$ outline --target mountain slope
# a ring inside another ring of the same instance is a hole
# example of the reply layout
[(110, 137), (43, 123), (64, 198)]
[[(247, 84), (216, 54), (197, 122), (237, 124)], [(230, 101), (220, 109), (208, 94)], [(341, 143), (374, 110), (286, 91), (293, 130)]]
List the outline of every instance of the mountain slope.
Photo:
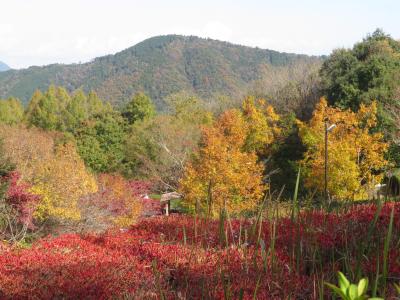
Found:
[(320, 61), (320, 58), (294, 54), (280, 53), (275, 51), (241, 46), (215, 40), (173, 35), (150, 38), (134, 46), (116, 54), (97, 58), (88, 63), (67, 65), (56, 64), (42, 67), (32, 67), (21, 70), (12, 70), (0, 73), (0, 99), (13, 95), (27, 102), (35, 89), (46, 89), (50, 83), (66, 86), (70, 91), (81, 87), (86, 91), (95, 90), (100, 97), (114, 104), (119, 104), (128, 100), (132, 94), (138, 91), (143, 91), (150, 95), (159, 107), (162, 106), (162, 100), (170, 94), (184, 90), (195, 93), (204, 98), (209, 98), (215, 95), (239, 96), (245, 92), (251, 84), (275, 72), (294, 68), (298, 65), (310, 65)]
[(0, 61), (0, 72), (6, 71), (10, 69), (10, 67), (6, 64)]

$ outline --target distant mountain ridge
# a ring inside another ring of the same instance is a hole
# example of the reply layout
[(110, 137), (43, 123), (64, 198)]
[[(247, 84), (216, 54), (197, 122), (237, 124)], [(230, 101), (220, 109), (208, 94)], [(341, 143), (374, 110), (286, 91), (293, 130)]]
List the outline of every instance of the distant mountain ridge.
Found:
[(0, 61), (0, 72), (6, 71), (10, 69), (10, 67), (6, 64), (4, 62)]
[(321, 60), (321, 58), (304, 55), (282, 53), (275, 51), (236, 45), (226, 42), (192, 36), (168, 35), (150, 38), (118, 53), (97, 58), (88, 63), (67, 65), (55, 64), (42, 67), (32, 67), (20, 70), (11, 70), (0, 73), (0, 99), (12, 96), (20, 98), (26, 104), (35, 89), (45, 90), (51, 84), (62, 85), (71, 91), (81, 88), (86, 91), (93, 90), (97, 92), (101, 98), (118, 105), (127, 101), (135, 92), (142, 91), (149, 95), (159, 107), (163, 105), (163, 99), (169, 95), (183, 90), (195, 93), (203, 98), (209, 98), (221, 94), (229, 96), (238, 95), (246, 91), (251, 84), (282, 69), (294, 68), (300, 64), (312, 64)]

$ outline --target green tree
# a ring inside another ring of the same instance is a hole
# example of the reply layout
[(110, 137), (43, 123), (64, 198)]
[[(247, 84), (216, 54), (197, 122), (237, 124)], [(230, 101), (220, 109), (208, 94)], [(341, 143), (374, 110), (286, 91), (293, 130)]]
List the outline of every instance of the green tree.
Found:
[(151, 100), (148, 96), (143, 93), (136, 93), (124, 108), (122, 112), (122, 116), (127, 120), (128, 124), (132, 124), (140, 120), (153, 117), (155, 114), (155, 109), (153, 104)]
[(82, 124), (74, 133), (77, 143), (79, 153), (87, 165), (94, 171), (99, 172), (118, 171), (124, 160), (124, 147), (123, 149), (126, 133), (126, 123), (125, 121), (118, 112), (111, 110), (105, 110), (104, 112), (95, 116), (90, 119), (83, 122)]
[(50, 86), (48, 90), (43, 95), (39, 90), (34, 93), (25, 113), (25, 118), (29, 126), (34, 126), (48, 130), (58, 130), (65, 131), (66, 126), (64, 118), (68, 104), (70, 101), (70, 97), (67, 91), (61, 87)]
[(12, 97), (6, 100), (0, 100), (0, 122), (6, 124), (11, 125), (19, 123), (23, 120), (24, 109), (21, 102), (17, 99)]
[[(272, 174), (270, 174), (271, 190), (280, 190), (283, 186), (285, 187), (283, 192), (288, 198), (292, 197), (296, 182), (296, 174), (298, 171), (298, 162), (302, 159), (306, 149), (299, 136), (299, 130), (297, 124), (297, 120), (294, 113), (293, 113), (282, 116), (279, 125), (281, 131), (280, 135), (272, 146), (270, 159), (266, 163), (268, 170), (272, 170)], [(303, 187), (303, 183), (299, 187), (300, 193), (304, 192)], [(303, 181), (303, 176), (299, 178)]]
[[(328, 99), (329, 103), (344, 109), (350, 108), (354, 111), (358, 110), (361, 104), (367, 105), (376, 100), (378, 104), (378, 120), (377, 129), (384, 133), (387, 140), (394, 142), (399, 146), (400, 130), (400, 124), (398, 114), (400, 111), (400, 42), (395, 40), (385, 33), (378, 29), (372, 34), (367, 36), (362, 42), (355, 44), (352, 49), (341, 49), (335, 50), (323, 64), (321, 71), (322, 89)], [(392, 149), (398, 149), (398, 147), (392, 147)], [(400, 165), (400, 159), (396, 162)]]
[(66, 107), (66, 114), (64, 115), (65, 121), (64, 121), (67, 130), (72, 130), (79, 126), (81, 122), (88, 119), (89, 117), (87, 98), (82, 90), (78, 90), (73, 96), (71, 100)]

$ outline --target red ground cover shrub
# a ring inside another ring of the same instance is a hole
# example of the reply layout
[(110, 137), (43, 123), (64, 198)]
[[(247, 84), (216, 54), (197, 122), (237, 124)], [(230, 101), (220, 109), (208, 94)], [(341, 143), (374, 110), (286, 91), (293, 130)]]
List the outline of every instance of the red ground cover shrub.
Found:
[(116, 248), (112, 250), (75, 235), (67, 235), (48, 241), (42, 241), (31, 249), (5, 254), (0, 257), (0, 292), (1, 298), (16, 299), (28, 298), (45, 299), (107, 299), (118, 296), (133, 294), (151, 295), (153, 280), (151, 269), (134, 256), (126, 256)]
[(138, 180), (131, 180), (129, 183), (130, 188), (134, 194), (142, 204), (142, 217), (161, 215), (162, 211), (160, 201), (155, 199), (150, 198), (149, 195), (154, 185), (150, 181)]
[[(235, 300), (242, 294), (244, 299), (252, 299), (255, 293), (258, 299), (318, 299), (319, 291), (323, 281), (336, 282), (336, 270), (355, 270), (357, 259), (357, 251), (365, 239), (376, 210), (374, 205), (355, 206), (344, 213), (303, 212), (294, 222), (289, 218), (282, 218), (275, 223), (266, 221), (256, 227), (249, 221), (233, 220), (224, 224), (225, 241), (221, 243), (219, 222), (185, 216), (155, 217), (143, 220), (126, 231), (116, 231), (98, 235), (67, 235), (40, 241), (28, 250), (17, 250), (3, 249), (0, 255), (0, 298), (38, 298), (99, 299), (128, 297), (142, 299), (159, 299), (162, 293), (167, 299), (223, 299), (227, 296)], [(377, 222), (377, 227), (372, 233), (369, 242), (370, 248), (368, 254), (362, 261), (362, 276), (370, 276), (371, 283), (376, 270), (378, 255), (381, 269), (383, 245), (392, 209), (396, 212), (388, 264), (388, 281), (387, 300), (393, 296), (392, 283), (400, 280), (400, 268), (398, 243), (400, 234), (400, 204), (387, 203), (383, 208)], [(261, 228), (261, 233), (252, 234), (253, 228)], [(300, 260), (296, 260), (296, 251), (300, 253)], [(329, 297), (329, 291), (325, 290), (324, 298)], [(270, 245), (274, 241), (275, 245), (272, 252)], [(275, 227), (275, 239), (272, 238)]]

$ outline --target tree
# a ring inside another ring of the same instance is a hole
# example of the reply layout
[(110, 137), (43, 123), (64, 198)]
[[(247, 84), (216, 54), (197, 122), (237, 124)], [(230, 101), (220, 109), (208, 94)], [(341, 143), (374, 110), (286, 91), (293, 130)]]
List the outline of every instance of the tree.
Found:
[[(372, 34), (367, 36), (362, 42), (355, 44), (352, 49), (341, 49), (335, 50), (323, 64), (321, 71), (322, 90), (327, 97), (329, 103), (343, 109), (351, 109), (356, 112), (362, 104), (368, 105), (373, 101), (377, 100), (377, 129), (384, 133), (386, 140), (398, 144), (400, 136), (400, 129), (396, 114), (399, 110), (400, 104), (400, 74), (400, 42), (395, 40), (378, 29)], [(400, 160), (396, 162), (400, 165)]]
[(10, 125), (16, 124), (20, 123), (23, 119), (24, 109), (21, 103), (18, 99), (12, 97), (6, 100), (0, 100), (0, 122), (3, 123)]
[(266, 104), (265, 100), (261, 99), (256, 101), (254, 97), (249, 97), (244, 100), (242, 107), (243, 116), (248, 127), (248, 130), (244, 147), (246, 151), (250, 152), (255, 151), (258, 155), (267, 156), (271, 153), (269, 147), (276, 139), (280, 134), (279, 122), (280, 118), (275, 112), (272, 106)]
[(350, 199), (355, 200), (367, 198), (369, 194), (382, 179), (384, 170), (389, 165), (384, 157), (389, 145), (384, 142), (382, 133), (371, 133), (377, 122), (377, 105), (375, 101), (368, 106), (361, 104), (358, 113), (328, 106), (326, 99), (322, 99), (315, 109), (312, 119), (306, 124), (299, 121), (299, 134), (302, 141), (307, 148), (303, 162), (306, 186), (316, 190), (321, 193), (324, 191), (324, 165), (325, 161), (324, 132), (324, 119), (330, 124), (336, 124), (336, 128), (329, 133), (329, 163), (328, 172), (329, 176), (328, 187), (329, 194), (335, 199)]
[(74, 94), (70, 95), (64, 88), (51, 85), (44, 94), (38, 90), (33, 94), (25, 112), (25, 120), (29, 126), (35, 126), (47, 130), (55, 130), (72, 132), (81, 125), (82, 122), (104, 112), (105, 111), (112, 110), (110, 106), (104, 105), (94, 92), (90, 92), (87, 96), (82, 90), (77, 90)]
[(2, 187), (2, 194), (0, 200), (0, 238), (3, 240), (7, 240), (14, 243), (23, 240), (28, 230), (31, 230), (35, 228), (33, 220), (33, 215), (40, 197), (32, 193), (28, 184), (21, 182), (19, 174), (14, 171), (0, 177), (0, 183)]
[(78, 202), (80, 198), (86, 195), (97, 191), (97, 185), (93, 176), (87, 172), (84, 163), (80, 158), (75, 148), (72, 144), (57, 145), (54, 151), (53, 159), (43, 162), (37, 168), (32, 189), (30, 190), (35, 194), (42, 197), (35, 212), (35, 216), (42, 221), (51, 218), (65, 220), (80, 220), (80, 212), (78, 206)]
[(41, 197), (35, 212), (36, 219), (44, 220), (50, 218), (59, 219), (78, 219), (80, 214), (77, 205), (78, 199), (83, 196), (95, 192), (97, 188), (96, 182), (93, 176), (87, 171), (83, 162), (77, 153), (74, 145), (70, 143), (63, 143), (63, 135), (60, 133), (50, 133), (34, 128), (29, 129), (22, 127), (13, 127), (4, 125), (0, 127), (0, 135), (4, 140), (4, 147), (5, 155), (16, 167), (21, 176), (21, 180), (31, 185), (30, 192)]
[(177, 189), (179, 180), (182, 176), (185, 165), (197, 147), (200, 136), (200, 126), (204, 124), (209, 124), (212, 118), (211, 114), (205, 109), (201, 100), (185, 93), (181, 93), (172, 96), (167, 100), (169, 104), (169, 114), (156, 116), (151, 119), (146, 119), (137, 122), (133, 125), (126, 141), (125, 154), (127, 162), (127, 171), (128, 175), (143, 176), (153, 180), (161, 191)]
[(128, 124), (132, 124), (138, 121), (153, 117), (155, 114), (155, 108), (150, 98), (143, 93), (136, 93), (124, 108), (122, 112), (122, 116), (126, 119)]
[(25, 183), (21, 182), (19, 174), (15, 171), (15, 167), (6, 156), (4, 152), (2, 141), (1, 140), (0, 147), (0, 239), (15, 242), (23, 240), (28, 229), (33, 229), (33, 213), (36, 207), (39, 197), (29, 192), (29, 186)]
[(202, 131), (201, 146), (193, 161), (188, 164), (185, 170), (184, 176), (180, 182), (180, 192), (184, 194), (184, 198), (188, 206), (193, 208), (197, 201), (202, 208), (210, 214), (215, 215), (219, 209), (226, 208), (230, 213), (237, 214), (252, 209), (257, 205), (265, 190), (262, 180), (263, 166), (257, 162), (257, 155), (253, 152), (248, 152), (244, 151), (244, 147), (248, 131), (248, 127), (242, 113), (238, 110), (233, 109), (223, 113), (213, 126), (205, 126)]
[(259, 98), (266, 99), (276, 110), (281, 115), (285, 115), (294, 112), (297, 118), (304, 120), (310, 118), (313, 109), (316, 103), (318, 103), (320, 96), (320, 78), (319, 73), (323, 60), (305, 61), (300, 61), (296, 64), (289, 67), (282, 67), (278, 70), (274, 71), (267, 67), (263, 73), (261, 69), (260, 79), (254, 82), (252, 88), (249, 89), (248, 94)]
[(150, 120), (139, 122), (133, 126), (131, 133), (127, 141), (125, 152), (126, 157), (130, 164), (132, 175), (143, 176), (148, 178), (155, 182), (157, 186), (161, 191), (177, 189), (179, 180), (182, 176), (185, 164), (190, 158), (197, 145), (200, 135), (199, 124), (189, 124), (183, 121), (168, 115), (162, 115)]
[[(283, 193), (284, 197), (291, 198), (295, 189), (296, 182), (299, 165), (298, 161), (301, 161), (306, 150), (299, 136), (299, 129), (297, 123), (297, 119), (294, 113), (292, 113), (280, 117), (279, 126), (280, 132), (270, 149), (271, 153), (265, 167), (273, 173), (270, 177), (271, 190), (280, 190), (284, 187)], [(304, 184), (300, 184), (298, 193), (302, 193), (305, 191)], [(301, 176), (299, 180), (303, 181), (303, 176)]]
[(64, 121), (66, 130), (71, 131), (75, 130), (79, 126), (80, 126), (83, 121), (88, 119), (90, 114), (89, 115), (88, 101), (86, 96), (82, 90), (78, 90), (72, 97), (68, 103), (66, 109), (64, 117)]
[[(25, 115), (26, 123), (30, 126), (34, 126), (49, 131), (62, 131), (72, 139), (72, 136), (76, 141), (79, 153), (88, 167), (97, 172), (116, 171), (120, 169), (124, 160), (123, 146), (127, 129), (126, 120), (122, 118), (121, 113), (113, 109), (109, 103), (105, 104), (100, 100), (94, 92), (90, 92), (87, 96), (82, 90), (77, 90), (72, 96), (62, 87), (51, 86), (44, 94), (39, 91), (35, 92), (26, 110)], [(138, 109), (143, 109), (143, 105), (135, 107)]]
[(67, 91), (61, 87), (57, 87), (52, 85), (43, 95), (39, 90), (34, 93), (25, 113), (25, 118), (29, 126), (35, 126), (47, 130), (66, 130), (64, 121), (65, 111), (66, 107), (70, 101), (70, 97)]
[(96, 172), (106, 172), (119, 170), (124, 160), (124, 145), (126, 133), (126, 125), (125, 121), (118, 112), (114, 111), (111, 107), (85, 121), (73, 132), (76, 140), (79, 153), (89, 168)]

